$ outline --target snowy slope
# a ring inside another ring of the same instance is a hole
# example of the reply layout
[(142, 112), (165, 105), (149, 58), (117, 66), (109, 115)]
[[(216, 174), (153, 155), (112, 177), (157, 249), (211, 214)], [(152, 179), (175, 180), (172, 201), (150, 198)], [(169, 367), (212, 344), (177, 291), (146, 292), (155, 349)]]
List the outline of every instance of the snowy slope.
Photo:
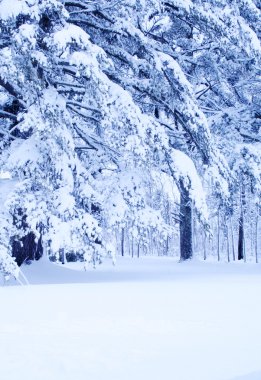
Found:
[(1, 380), (87, 380), (156, 380), (160, 379), (191, 380), (261, 380), (261, 309), (260, 302), (261, 286), (260, 265), (242, 264), (221, 264), (193, 262), (180, 264), (169, 258), (147, 258), (131, 260), (127, 258), (119, 261), (115, 267), (108, 262), (94, 270), (79, 272), (43, 261), (24, 268), (24, 272), (31, 283), (42, 285), (0, 287), (1, 310), (0, 317), (0, 350)]

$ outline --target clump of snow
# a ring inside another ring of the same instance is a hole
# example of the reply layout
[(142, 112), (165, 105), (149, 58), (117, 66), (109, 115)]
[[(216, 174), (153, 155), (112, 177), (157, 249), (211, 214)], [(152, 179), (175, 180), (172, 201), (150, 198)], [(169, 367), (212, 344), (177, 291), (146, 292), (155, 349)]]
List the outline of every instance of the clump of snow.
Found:
[(246, 43), (245, 44), (245, 48), (248, 54), (250, 54), (254, 51), (258, 56), (260, 56), (261, 50), (261, 45), (260, 40), (255, 32), (247, 25), (242, 17), (240, 17), (238, 21), (239, 27), (240, 27), (240, 31), (242, 34)]
[(47, 57), (43, 54), (44, 53), (39, 51), (35, 51), (33, 52), (32, 53), (32, 58), (36, 60), (41, 66), (46, 66), (47, 68), (48, 64), (48, 60)]
[(175, 77), (189, 92), (193, 93), (193, 90), (191, 85), (187, 79), (183, 71), (180, 66), (173, 58), (166, 54), (162, 52), (159, 52), (155, 51), (154, 54), (154, 58), (156, 66), (156, 69), (160, 71), (162, 70), (171, 69), (173, 72)]
[(204, 220), (208, 220), (208, 212), (205, 193), (199, 176), (193, 162), (187, 155), (182, 152), (178, 150), (173, 149), (171, 153), (171, 157), (173, 162), (173, 168), (177, 179), (182, 179), (185, 186), (189, 192), (191, 198), (194, 202), (195, 207), (199, 214)]
[(12, 0), (12, 4), (10, 4), (10, 0), (2, 0), (0, 4), (0, 18), (5, 21), (13, 17), (13, 18), (17, 17), (20, 14), (29, 14), (30, 12), (30, 8), (27, 1), (23, 0)]
[(75, 43), (80, 47), (84, 48), (89, 42), (89, 35), (81, 28), (75, 25), (67, 23), (62, 29), (54, 33), (50, 39), (46, 38), (45, 40), (49, 46), (54, 44), (60, 51), (65, 50), (68, 45), (74, 43)]
[(26, 51), (27, 48), (28, 50), (28, 46), (35, 48), (36, 42), (36, 35), (37, 29), (35, 25), (31, 24), (24, 24), (20, 26), (18, 32), (15, 37), (16, 42), (21, 46), (24, 51)]
[(18, 173), (21, 168), (27, 167), (25, 166), (30, 163), (36, 162), (41, 158), (37, 140), (33, 137), (30, 138), (30, 139), (18, 141), (15, 145), (15, 148), (9, 158), (7, 164), (7, 166), (11, 168), (15, 167)]
[(153, 18), (150, 14), (146, 15), (142, 23), (142, 29), (144, 29), (148, 34), (148, 32), (153, 33), (163, 33), (167, 31), (171, 28), (172, 23), (170, 17), (165, 15), (155, 15)]
[(10, 172), (6, 172), (0, 171), (0, 180), (3, 179), (11, 179), (11, 173)]

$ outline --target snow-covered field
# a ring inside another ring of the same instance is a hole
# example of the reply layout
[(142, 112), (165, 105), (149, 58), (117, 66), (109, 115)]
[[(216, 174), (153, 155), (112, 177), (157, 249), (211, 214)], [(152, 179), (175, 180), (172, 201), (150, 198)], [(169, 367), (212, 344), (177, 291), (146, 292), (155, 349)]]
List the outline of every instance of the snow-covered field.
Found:
[(180, 264), (169, 258), (148, 258), (134, 259), (119, 259), (115, 267), (106, 262), (95, 270), (77, 271), (43, 261), (24, 267), (24, 272), (32, 285), (26, 286), (0, 286), (1, 311), (0, 316), (0, 380), (203, 380), (261, 380), (261, 266), (253, 264), (224, 264), (192, 262)]

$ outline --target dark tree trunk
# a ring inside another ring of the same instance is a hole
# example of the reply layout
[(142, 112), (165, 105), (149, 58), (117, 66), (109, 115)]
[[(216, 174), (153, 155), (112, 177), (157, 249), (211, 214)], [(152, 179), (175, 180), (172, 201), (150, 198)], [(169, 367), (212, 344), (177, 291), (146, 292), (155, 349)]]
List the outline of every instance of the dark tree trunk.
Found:
[(241, 210), (241, 213), (239, 221), (239, 229), (238, 246), (238, 260), (243, 260), (244, 258), (244, 223), (243, 213)]
[(241, 208), (239, 222), (239, 228), (238, 247), (238, 260), (245, 260), (245, 248), (244, 229), (244, 211), (246, 202), (245, 199), (245, 191), (243, 186), (242, 184), (241, 193)]
[(122, 228), (121, 235), (121, 255), (123, 258), (124, 254), (124, 228)]
[(187, 260), (192, 258), (193, 254), (193, 236), (192, 215), (192, 205), (191, 200), (189, 196), (189, 191), (185, 188), (182, 180), (180, 180), (180, 260), (182, 261)]

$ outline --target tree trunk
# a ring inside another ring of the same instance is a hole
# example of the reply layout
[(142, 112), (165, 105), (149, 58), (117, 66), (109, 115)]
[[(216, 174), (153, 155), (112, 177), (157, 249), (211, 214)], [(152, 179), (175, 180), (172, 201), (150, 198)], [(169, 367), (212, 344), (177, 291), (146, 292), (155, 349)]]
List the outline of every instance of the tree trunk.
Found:
[(59, 251), (60, 260), (62, 264), (65, 264), (67, 262), (65, 249), (63, 248), (62, 247)]
[(233, 261), (235, 261), (235, 251), (234, 240), (234, 236), (232, 223), (231, 216), (230, 219), (230, 225), (231, 233), (232, 245)]
[(122, 228), (121, 235), (121, 255), (123, 258), (124, 254), (124, 228)]
[(256, 263), (258, 263), (258, 214), (257, 214), (255, 226), (255, 255)]
[(204, 251), (204, 260), (208, 259), (207, 258), (207, 254), (206, 241), (207, 239), (206, 238), (206, 234), (204, 231), (203, 241), (204, 249), (203, 247)]
[(182, 261), (187, 260), (192, 258), (193, 254), (193, 236), (192, 215), (192, 205), (191, 200), (189, 196), (189, 191), (185, 188), (182, 180), (180, 180), (180, 237), (180, 260)]
[(217, 257), (219, 262), (220, 260), (220, 211), (218, 208), (218, 221), (217, 230), (218, 228), (217, 235)]
[(131, 242), (131, 256), (133, 259), (134, 255), (134, 239), (132, 235)]
[(238, 246), (238, 260), (243, 260), (244, 258), (244, 228), (243, 215), (243, 211), (241, 211), (241, 213), (239, 221), (239, 229)]
[(238, 247), (238, 260), (245, 260), (245, 252), (244, 225), (244, 215), (245, 197), (245, 193), (243, 185), (242, 185), (240, 197), (240, 205), (241, 211), (240, 209), (239, 228)]
[(229, 240), (229, 236), (228, 223), (226, 226), (226, 232), (227, 248), (227, 261), (230, 262), (230, 251)]

